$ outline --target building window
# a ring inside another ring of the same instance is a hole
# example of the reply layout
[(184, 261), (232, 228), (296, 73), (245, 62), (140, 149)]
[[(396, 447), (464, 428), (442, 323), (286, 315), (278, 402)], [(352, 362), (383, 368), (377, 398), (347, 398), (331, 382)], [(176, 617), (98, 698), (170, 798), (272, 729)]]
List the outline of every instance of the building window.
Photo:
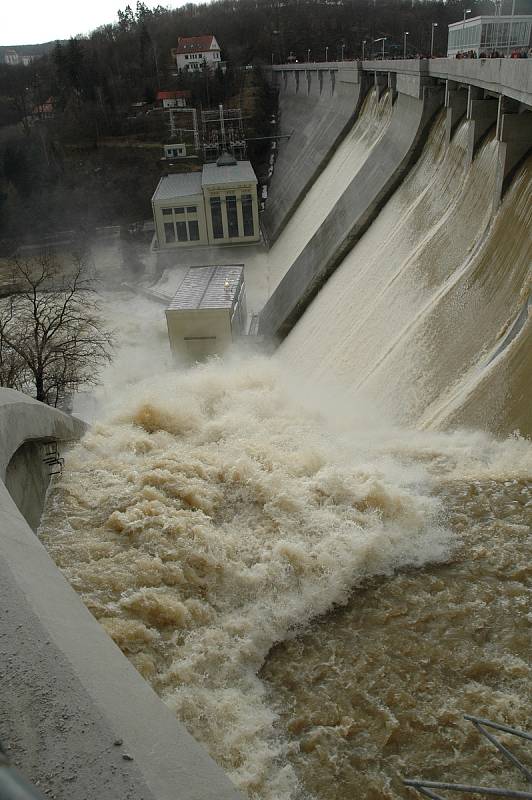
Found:
[(242, 197), (242, 210), (243, 220), (244, 236), (254, 236), (255, 233), (254, 228), (252, 194), (244, 194)]
[(182, 207), (178, 207), (173, 209), (175, 214), (178, 215), (182, 215), (184, 212), (184, 208)]
[(170, 208), (163, 208), (162, 210), (162, 214), (165, 216), (171, 216), (172, 214), (172, 209)]
[(200, 236), (199, 235), (199, 227), (198, 222), (194, 220), (190, 220), (188, 223), (189, 237), (190, 241), (199, 241)]
[(224, 238), (221, 204), (221, 198), (211, 198), (210, 201), (211, 214), (213, 233), (214, 238), (217, 239)]
[(186, 222), (182, 221), (176, 222), (176, 226), (177, 240), (181, 242), (188, 241), (187, 231), (187, 227)]
[(173, 223), (164, 223), (165, 239), (166, 243), (173, 243), (175, 240), (175, 232)]
[(196, 214), (197, 212), (197, 207), (195, 206), (190, 206), (186, 208), (187, 213), (191, 213)]
[(228, 238), (236, 238), (239, 236), (238, 221), (237, 209), (236, 196), (226, 196), (226, 205), (228, 228)]

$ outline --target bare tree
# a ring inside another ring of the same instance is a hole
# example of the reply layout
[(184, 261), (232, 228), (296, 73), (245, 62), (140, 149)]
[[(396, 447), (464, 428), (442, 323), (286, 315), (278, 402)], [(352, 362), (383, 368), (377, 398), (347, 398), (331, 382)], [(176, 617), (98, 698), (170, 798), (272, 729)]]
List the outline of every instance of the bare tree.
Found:
[(84, 386), (97, 383), (98, 369), (109, 360), (114, 337), (103, 325), (94, 281), (90, 278), (82, 258), (78, 256), (66, 271), (52, 253), (44, 252), (37, 257), (25, 260), (16, 259), (14, 263), (13, 284), (14, 293), (0, 302), (0, 384), (21, 390), (50, 405), (58, 406), (72, 393)]

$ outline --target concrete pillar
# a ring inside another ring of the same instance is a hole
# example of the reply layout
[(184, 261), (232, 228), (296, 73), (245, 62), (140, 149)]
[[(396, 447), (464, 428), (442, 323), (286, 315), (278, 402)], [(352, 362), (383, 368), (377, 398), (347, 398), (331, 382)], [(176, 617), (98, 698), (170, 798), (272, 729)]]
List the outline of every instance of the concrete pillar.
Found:
[(502, 113), (500, 119), (498, 135), (498, 160), (493, 205), (494, 212), (497, 210), (513, 170), (532, 148), (532, 111), (526, 111), (521, 113)]
[(294, 70), (295, 88), (296, 94), (299, 93), (300, 77), (300, 71), (298, 70)]
[(382, 73), (374, 72), (374, 84), (376, 91), (377, 95), (377, 99), (379, 99), (388, 87), (388, 78), (387, 73)]
[(397, 95), (397, 72), (387, 72), (387, 85), (389, 93), (393, 103)]
[(502, 122), (504, 114), (514, 114), (519, 112), (521, 107), (519, 102), (504, 95), (500, 95), (498, 103), (498, 113), (497, 122), (496, 137), (500, 142), (501, 138)]
[(484, 90), (474, 86), (468, 86), (467, 113), (467, 118), (470, 122), (468, 137), (468, 144), (467, 157), (469, 164), (472, 161), (477, 147), (481, 139), (488, 130), (497, 122), (499, 105), (498, 99), (490, 97), (484, 98)]
[(312, 78), (312, 74), (310, 70), (308, 69), (306, 70), (307, 88), (307, 94), (310, 95), (311, 91)]
[(465, 88), (460, 89), (458, 85), (454, 81), (446, 80), (445, 96), (446, 118), (446, 141), (449, 143), (458, 124), (467, 111), (468, 97), (468, 92)]

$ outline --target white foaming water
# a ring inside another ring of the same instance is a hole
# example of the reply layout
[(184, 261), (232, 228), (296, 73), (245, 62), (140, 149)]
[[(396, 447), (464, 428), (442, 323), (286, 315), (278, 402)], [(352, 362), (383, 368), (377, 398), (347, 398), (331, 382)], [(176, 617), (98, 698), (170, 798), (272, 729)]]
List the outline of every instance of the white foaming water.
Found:
[(282, 739), (274, 736), (274, 715), (257, 674), (272, 646), (299, 631), (314, 617), (345, 601), (353, 587), (367, 575), (388, 574), (400, 566), (444, 559), (450, 543), (438, 522), (439, 503), (429, 496), (425, 472), (413, 458), (400, 458), (357, 447), (355, 434), (349, 440), (332, 434), (320, 417), (296, 400), (273, 362), (258, 358), (232, 364), (219, 362), (136, 386), (135, 400), (124, 399), (119, 415), (95, 427), (69, 456), (67, 469), (50, 498), (41, 534), (49, 550), (89, 607), (166, 702), (245, 791), (266, 798), (289, 798), (296, 782), (291, 769), (278, 764), (283, 751)]

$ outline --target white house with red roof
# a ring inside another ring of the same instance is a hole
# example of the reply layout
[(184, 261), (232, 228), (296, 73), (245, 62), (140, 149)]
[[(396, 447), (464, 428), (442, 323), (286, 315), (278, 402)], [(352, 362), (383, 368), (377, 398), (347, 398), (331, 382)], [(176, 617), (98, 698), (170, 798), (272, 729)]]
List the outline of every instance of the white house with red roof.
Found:
[(187, 90), (174, 90), (170, 91), (158, 91), (156, 97), (157, 104), (161, 104), (164, 109), (178, 108), (187, 106), (187, 100), (191, 97), (191, 92)]
[(200, 70), (206, 67), (210, 69), (214, 69), (222, 65), (220, 47), (214, 35), (210, 34), (196, 37), (179, 37), (178, 41), (178, 45), (175, 51), (176, 62), (178, 69), (189, 70)]

